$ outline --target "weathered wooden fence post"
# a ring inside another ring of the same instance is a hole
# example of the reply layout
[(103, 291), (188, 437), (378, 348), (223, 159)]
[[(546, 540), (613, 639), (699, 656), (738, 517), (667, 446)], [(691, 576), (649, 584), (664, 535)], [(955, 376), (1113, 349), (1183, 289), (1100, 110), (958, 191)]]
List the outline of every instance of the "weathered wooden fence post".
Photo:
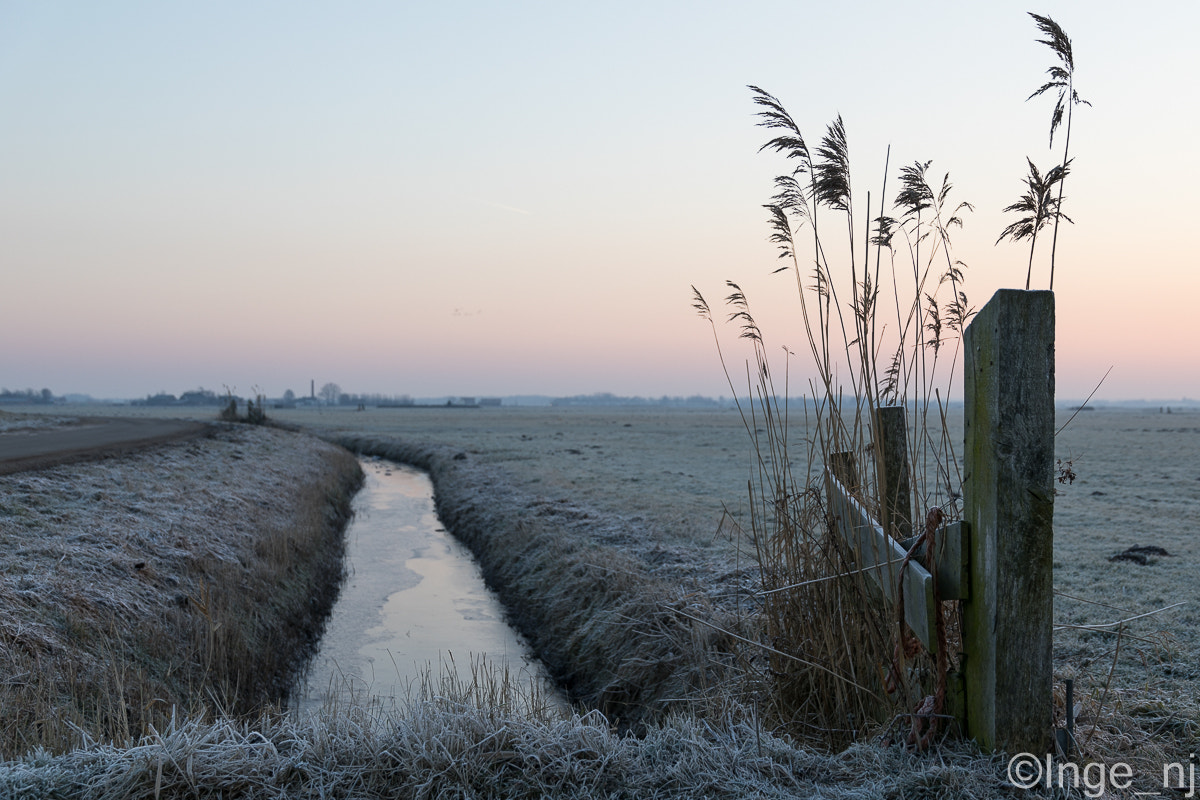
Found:
[(907, 409), (903, 406), (886, 406), (875, 409), (872, 435), (875, 443), (878, 484), (883, 506), (882, 523), (885, 530), (891, 535), (901, 539), (912, 535), (911, 489), (907, 445)]
[(969, 598), (963, 603), (966, 698), (968, 733), (984, 748), (1040, 754), (1049, 753), (1052, 737), (1052, 533), (1054, 441), (1054, 295), (1048, 291), (998, 290), (965, 331), (965, 438), (964, 519), (970, 525)]

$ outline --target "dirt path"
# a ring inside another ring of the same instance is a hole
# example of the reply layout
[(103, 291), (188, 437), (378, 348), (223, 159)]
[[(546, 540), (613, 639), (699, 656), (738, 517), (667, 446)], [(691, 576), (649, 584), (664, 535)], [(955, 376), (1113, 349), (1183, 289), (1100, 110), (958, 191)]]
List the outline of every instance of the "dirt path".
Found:
[(201, 435), (210, 429), (209, 425), (195, 421), (127, 418), (81, 418), (73, 424), (60, 427), (20, 429), (0, 434), (0, 475), (61, 464), (95, 459)]

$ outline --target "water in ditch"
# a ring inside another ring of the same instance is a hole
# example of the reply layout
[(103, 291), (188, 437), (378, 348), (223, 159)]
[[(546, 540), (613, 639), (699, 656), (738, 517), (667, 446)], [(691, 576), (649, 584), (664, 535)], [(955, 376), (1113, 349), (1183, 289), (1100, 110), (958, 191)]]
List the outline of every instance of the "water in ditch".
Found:
[(432, 484), (425, 472), (373, 458), (361, 461), (367, 479), (355, 500), (355, 516), (347, 530), (347, 577), (295, 703), (299, 712), (323, 712), (350, 702), (385, 706), (417, 695), (422, 682), (454, 680), (461, 686), (506, 672), (511, 680), (537, 697), (557, 705), (562, 704), (544, 670), (519, 635), (507, 625), (501, 604), (485, 584), (471, 553), (443, 529), (434, 509)]

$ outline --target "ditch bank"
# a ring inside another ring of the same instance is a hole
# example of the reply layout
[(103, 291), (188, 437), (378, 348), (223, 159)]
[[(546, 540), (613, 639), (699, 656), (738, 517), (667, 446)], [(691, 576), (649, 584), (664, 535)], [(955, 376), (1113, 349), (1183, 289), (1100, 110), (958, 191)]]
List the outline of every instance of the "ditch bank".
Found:
[(672, 710), (701, 711), (728, 699), (737, 642), (723, 630), (738, 630), (734, 615), (715, 607), (704, 594), (656, 577), (634, 549), (604, 544), (624, 522), (595, 511), (514, 491), (499, 470), (453, 448), (374, 437), (330, 434), (329, 439), (355, 453), (411, 465), (428, 472), (434, 485), (437, 514), (447, 529), (474, 553), (486, 581), (506, 607), (510, 624), (526, 638), (533, 651), (574, 702), (600, 711), (622, 730), (640, 730)]
[(343, 577), (344, 528), (351, 515), (350, 499), (363, 477), (356, 460), (348, 453), (312, 436), (246, 426), (215, 426), (207, 438), (169, 444), (103, 460), (0, 476), (0, 664), (6, 674), (0, 675), (0, 757), (12, 757), (40, 748), (58, 753), (89, 741), (127, 743), (151, 730), (172, 725), (176, 713), (207, 719), (217, 714), (252, 715), (282, 701), (317, 642)]

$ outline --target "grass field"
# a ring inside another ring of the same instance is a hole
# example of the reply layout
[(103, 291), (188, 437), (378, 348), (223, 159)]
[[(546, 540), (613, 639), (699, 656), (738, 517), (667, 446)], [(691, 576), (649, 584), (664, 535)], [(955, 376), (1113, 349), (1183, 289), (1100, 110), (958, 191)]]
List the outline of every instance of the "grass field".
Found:
[[(704, 615), (743, 632), (755, 604), (755, 571), (724, 516), (745, 524), (751, 462), (748, 430), (736, 411), (658, 411), (630, 409), (497, 408), (493, 409), (275, 410), (272, 418), (337, 440), (367, 443), (431, 470), (447, 526), (477, 550), (504, 550), (519, 536), (521, 558), (499, 558), (491, 578), (512, 583), (509, 604), (548, 607), (549, 613), (517, 609), (516, 617), (548, 631), (542, 643), (552, 670), (575, 681), (575, 697), (597, 707), (629, 714), (633, 705), (710, 720), (711, 731), (723, 730), (712, 684), (737, 675), (740, 661), (729, 641), (715, 635), (694, 643), (700, 625), (680, 624), (678, 611)], [(1200, 639), (1196, 632), (1200, 584), (1195, 578), (1200, 552), (1194, 534), (1200, 524), (1200, 414), (1103, 411), (1080, 413), (1057, 438), (1058, 457), (1072, 465), (1076, 480), (1060, 485), (1055, 510), (1055, 678), (1075, 677), (1080, 732), (1094, 758), (1149, 763), (1183, 759), (1200, 747), (1195, 685), (1200, 676)], [(1004, 764), (948, 746), (940, 750), (938, 778), (912, 764), (904, 776), (893, 775), (894, 757), (865, 742), (842, 762), (876, 759), (881, 772), (845, 777), (831, 797), (893, 790), (914, 780), (945, 796), (993, 796)], [(573, 581), (632, 615), (655, 616), (654, 635), (621, 643), (643, 653), (641, 672), (629, 673), (630, 652), (604, 649), (615, 633), (590, 617), (591, 638), (561, 641), (547, 585), (536, 586), (556, 560), (566, 566), (554, 579), (564, 593)], [(675, 675), (661, 692), (633, 692), (655, 680), (652, 665), (671, 659)], [(1136, 545), (1160, 547), (1167, 552), (1140, 563), (1108, 559)], [(652, 712), (641, 731), (678, 730), (679, 722)], [(765, 794), (785, 793), (785, 784), (756, 773)], [(699, 736), (720, 752), (724, 736), (750, 735), (730, 733)], [(769, 737), (768, 751), (785, 746), (769, 731), (756, 728), (753, 735)], [(804, 437), (803, 418), (794, 419), (797, 442)], [(612, 660), (611, 672), (584, 662)], [(694, 701), (670, 695), (689, 686)], [(273, 727), (267, 737), (301, 735)], [(1108, 628), (1080, 629), (1143, 616)], [(692, 649), (686, 658), (676, 652), (685, 640)], [(108, 763), (116, 770), (122, 756), (114, 751)], [(686, 659), (715, 660), (709, 669)], [(376, 736), (369, 724), (354, 735)], [(122, 407), (112, 413), (152, 413)], [(190, 728), (177, 737), (203, 736)]]
[(226, 425), (206, 437), (99, 460), (0, 476), (0, 752), (9, 757), (38, 747), (61, 751), (87, 739), (129, 741), (181, 714), (204, 720), (225, 713), (253, 714), (284, 697), (333, 602), (341, 576), (342, 530), (360, 474), (356, 460), (315, 437)]
[[(272, 418), (332, 436), (357, 435), (454, 448), (491, 470), (504, 485), (540, 504), (603, 513), (605, 522), (591, 526), (598, 537), (640, 551), (659, 551), (648, 559), (671, 562), (680, 576), (724, 574), (737, 555), (728, 534), (720, 532), (724, 512), (744, 524), (752, 462), (747, 429), (736, 410), (557, 409), (540, 407), (487, 409), (274, 410)], [(1060, 593), (1055, 624), (1094, 625), (1181, 602), (1184, 606), (1131, 624), (1127, 631), (1139, 635), (1167, 634), (1177, 662), (1150, 674), (1167, 685), (1190, 691), (1188, 675), (1200, 677), (1200, 581), (1195, 580), (1200, 554), (1194, 532), (1200, 529), (1200, 413), (1098, 410), (1078, 414), (1057, 437), (1057, 456), (1074, 464), (1075, 483), (1060, 484), (1055, 509), (1055, 584)], [(1090, 662), (1107, 650), (1105, 634), (1059, 631), (1058, 662), (1067, 669), (1077, 656)], [(1159, 546), (1172, 554), (1145, 565), (1108, 561), (1109, 557), (1137, 544)], [(803, 412), (793, 412), (796, 435), (803, 439)], [(951, 413), (952, 436), (961, 440), (960, 418)], [(1123, 660), (1117, 664), (1132, 675), (1147, 668), (1137, 666)], [(1062, 411), (1060, 427), (1072, 413)], [(1084, 601), (1119, 607), (1122, 612)]]
[[(1118, 697), (1148, 693), (1166, 709), (1192, 705), (1200, 668), (1200, 539), (1200, 414), (1100, 410), (1077, 414), (1056, 438), (1057, 457), (1073, 464), (1074, 482), (1059, 484), (1055, 505), (1055, 626), (1101, 625), (1181, 603), (1178, 607), (1122, 625), (1126, 639), (1115, 662), (1115, 626), (1107, 632), (1063, 628), (1056, 632), (1055, 663), (1060, 676), (1080, 679), (1076, 690), (1099, 697), (1106, 686)], [(652, 568), (668, 562), (679, 581), (728, 577), (737, 556), (730, 537), (719, 532), (725, 511), (744, 524), (751, 464), (748, 433), (737, 411), (657, 411), (516, 408), (495, 410), (373, 409), (366, 412), (287, 412), (278, 418), (316, 429), (449, 445), (503, 474), (507, 483), (540, 502), (597, 510), (624, 522), (619, 533), (600, 526), (597, 535), (639, 552)], [(1108, 559), (1133, 546), (1161, 546), (1170, 556), (1151, 556), (1147, 564)], [(797, 412), (797, 436), (803, 438), (803, 417)], [(1066, 423), (1071, 412), (1063, 411), (1058, 425)]]

